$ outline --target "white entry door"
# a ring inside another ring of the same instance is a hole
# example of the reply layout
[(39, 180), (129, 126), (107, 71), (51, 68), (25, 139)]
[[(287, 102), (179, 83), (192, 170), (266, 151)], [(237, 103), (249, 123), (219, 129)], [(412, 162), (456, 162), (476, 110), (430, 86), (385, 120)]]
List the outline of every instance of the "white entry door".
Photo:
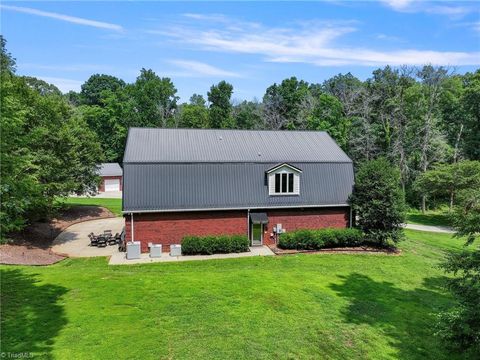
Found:
[(105, 179), (105, 190), (106, 192), (111, 191), (120, 191), (120, 180), (118, 179)]

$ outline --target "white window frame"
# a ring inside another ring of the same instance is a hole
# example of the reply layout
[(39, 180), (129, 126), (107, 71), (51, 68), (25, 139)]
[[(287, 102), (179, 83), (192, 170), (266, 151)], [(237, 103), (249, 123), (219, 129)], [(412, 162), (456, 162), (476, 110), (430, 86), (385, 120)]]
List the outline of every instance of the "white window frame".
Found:
[[(300, 194), (300, 175), (301, 171), (297, 171), (296, 168), (291, 167), (287, 164), (284, 164), (273, 169), (268, 175), (268, 180), (269, 196), (294, 196)], [(286, 187), (287, 191), (282, 193), (283, 174), (286, 174), (287, 183)], [(276, 192), (276, 177), (278, 174), (280, 177), (280, 192)], [(289, 191), (289, 177), (293, 175), (293, 191)]]

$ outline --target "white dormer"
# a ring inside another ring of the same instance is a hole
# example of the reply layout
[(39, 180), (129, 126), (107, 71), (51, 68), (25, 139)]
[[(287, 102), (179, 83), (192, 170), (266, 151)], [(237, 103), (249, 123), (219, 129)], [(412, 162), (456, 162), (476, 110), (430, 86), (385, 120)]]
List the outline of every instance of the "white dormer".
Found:
[(303, 171), (287, 163), (283, 163), (276, 166), (266, 171), (268, 177), (268, 181), (269, 195), (275, 196), (280, 195), (280, 196), (291, 195), (300, 195), (300, 175)]

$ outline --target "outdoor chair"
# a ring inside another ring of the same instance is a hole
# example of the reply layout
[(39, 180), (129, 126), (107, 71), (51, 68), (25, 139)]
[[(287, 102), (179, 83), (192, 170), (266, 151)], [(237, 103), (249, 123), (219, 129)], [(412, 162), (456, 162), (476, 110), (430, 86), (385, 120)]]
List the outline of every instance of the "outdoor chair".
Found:
[(93, 232), (88, 235), (88, 236), (90, 240), (90, 246), (98, 246), (98, 237), (94, 235), (94, 233)]

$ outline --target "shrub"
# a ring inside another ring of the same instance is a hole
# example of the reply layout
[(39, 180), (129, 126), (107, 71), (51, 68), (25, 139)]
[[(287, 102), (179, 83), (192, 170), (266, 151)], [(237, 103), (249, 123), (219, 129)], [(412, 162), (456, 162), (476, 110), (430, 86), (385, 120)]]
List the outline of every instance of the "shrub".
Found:
[(375, 160), (367, 161), (360, 166), (356, 176), (354, 190), (350, 198), (350, 202), (354, 211), (358, 217), (358, 226), (364, 233), (369, 242), (382, 246), (386, 246), (393, 242), (395, 244), (403, 238), (403, 229), (402, 225), (405, 220), (405, 210), (404, 195), (400, 185), (400, 174), (399, 170), (392, 166), (386, 159), (381, 158)]
[(317, 250), (325, 248), (342, 247), (349, 247), (358, 246), (364, 244), (364, 239), (363, 234), (360, 230), (351, 228), (343, 229), (335, 229), (305, 230), (300, 230), (280, 235), (278, 246), (283, 249), (312, 250)]
[(241, 235), (234, 235), (230, 236), (222, 235), (220, 236), (204, 236), (206, 237), (190, 236), (184, 237), (182, 241), (182, 253), (185, 255), (195, 255), (200, 254), (207, 255), (219, 253), (235, 253), (248, 251), (249, 244), (248, 237)]

